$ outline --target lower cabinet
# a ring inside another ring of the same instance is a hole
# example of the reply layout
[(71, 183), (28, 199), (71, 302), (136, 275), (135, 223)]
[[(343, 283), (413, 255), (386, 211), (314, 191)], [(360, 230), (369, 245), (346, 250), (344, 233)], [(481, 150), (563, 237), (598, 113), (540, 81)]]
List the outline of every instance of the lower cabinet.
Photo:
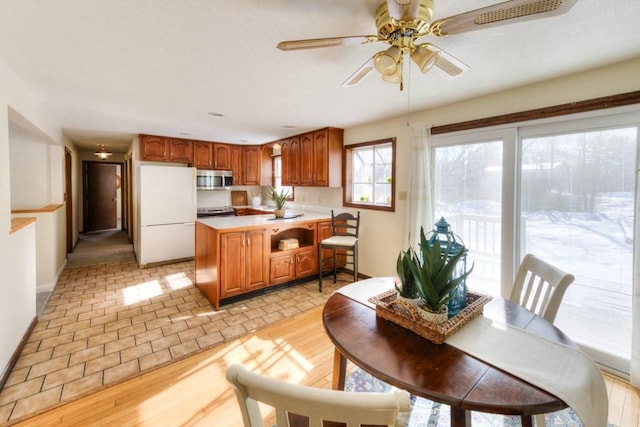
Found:
[[(317, 247), (318, 247), (317, 222), (308, 221), (297, 223), (283, 223), (263, 228), (225, 230), (211, 227), (200, 221), (196, 221), (195, 274), (196, 285), (217, 310), (222, 300), (255, 291), (271, 285), (283, 284), (298, 279), (312, 276), (318, 273)], [(285, 240), (297, 240), (297, 247), (280, 249), (280, 241)]]
[(225, 298), (251, 291), (264, 287), (268, 284), (268, 264), (267, 264), (269, 247), (266, 229), (241, 232), (221, 233), (220, 246), (221, 257), (225, 261), (220, 264), (220, 298)]
[(270, 284), (274, 284), (283, 283), (294, 280), (298, 278), (306, 277), (317, 273), (317, 260), (316, 256), (317, 252), (314, 248), (303, 248), (295, 250), (285, 251), (270, 255)]

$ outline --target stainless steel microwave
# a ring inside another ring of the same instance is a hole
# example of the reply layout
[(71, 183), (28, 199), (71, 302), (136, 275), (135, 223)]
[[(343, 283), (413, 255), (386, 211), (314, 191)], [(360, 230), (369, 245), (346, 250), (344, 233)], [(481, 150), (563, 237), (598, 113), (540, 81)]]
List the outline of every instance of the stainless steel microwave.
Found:
[(229, 190), (233, 184), (233, 176), (232, 171), (210, 170), (197, 170), (197, 190)]

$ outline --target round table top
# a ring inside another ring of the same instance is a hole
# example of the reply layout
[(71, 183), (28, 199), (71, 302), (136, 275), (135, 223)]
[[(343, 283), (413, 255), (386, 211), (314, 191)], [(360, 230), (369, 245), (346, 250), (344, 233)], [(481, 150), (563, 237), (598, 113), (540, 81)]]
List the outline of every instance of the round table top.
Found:
[[(338, 293), (334, 293), (327, 302), (323, 311), (323, 322), (326, 332), (338, 351), (350, 361), (383, 381), (416, 395), (460, 409), (511, 415), (530, 415), (557, 411), (568, 407), (562, 400), (506, 372), (502, 371), (447, 344), (435, 344), (396, 324), (377, 316), (374, 309)], [(485, 305), (483, 315), (489, 319), (505, 323), (571, 346), (576, 346), (564, 333), (542, 318), (514, 303), (502, 298), (495, 298)]]

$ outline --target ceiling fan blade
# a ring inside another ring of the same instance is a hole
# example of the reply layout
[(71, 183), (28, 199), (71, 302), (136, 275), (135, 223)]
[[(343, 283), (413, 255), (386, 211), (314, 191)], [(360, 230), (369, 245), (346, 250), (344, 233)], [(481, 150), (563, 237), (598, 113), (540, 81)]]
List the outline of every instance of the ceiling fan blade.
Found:
[(436, 36), (444, 36), (462, 33), (475, 30), (513, 23), (559, 15), (564, 13), (573, 7), (577, 0), (511, 0), (438, 20), (432, 23), (429, 31)]
[(336, 37), (324, 38), (320, 38), (300, 40), (283, 41), (277, 44), (277, 48), (284, 51), (294, 50), (311, 49), (325, 47), (330, 47), (344, 45), (365, 44), (380, 40), (377, 36), (367, 35), (361, 35), (357, 36)]
[(342, 84), (343, 87), (353, 86), (357, 84), (366, 77), (369, 73), (374, 67), (374, 61), (375, 55), (372, 57), (360, 67), (346, 80)]
[(440, 74), (450, 79), (456, 78), (471, 68), (468, 65), (452, 55), (436, 46), (431, 45), (431, 47), (439, 52), (439, 56), (433, 67), (438, 70)]
[(418, 11), (420, 3), (420, 0), (387, 0), (387, 7), (389, 15), (393, 18), (398, 21), (410, 21), (418, 15)]

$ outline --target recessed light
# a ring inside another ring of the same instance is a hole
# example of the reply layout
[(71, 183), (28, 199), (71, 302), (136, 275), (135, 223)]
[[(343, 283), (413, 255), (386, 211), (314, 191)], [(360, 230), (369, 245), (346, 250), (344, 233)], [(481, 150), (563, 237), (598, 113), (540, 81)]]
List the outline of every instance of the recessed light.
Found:
[(296, 126), (290, 125), (287, 125), (283, 126), (284, 128), (289, 129), (295, 129), (298, 127)]
[(178, 134), (185, 136), (190, 136), (193, 134), (186, 132), (181, 132)]
[(223, 117), (224, 115), (220, 113), (214, 112), (209, 112), (208, 114), (215, 117)]
[(243, 140), (239, 140), (239, 142), (246, 143), (250, 141), (247, 140), (241, 139)]

